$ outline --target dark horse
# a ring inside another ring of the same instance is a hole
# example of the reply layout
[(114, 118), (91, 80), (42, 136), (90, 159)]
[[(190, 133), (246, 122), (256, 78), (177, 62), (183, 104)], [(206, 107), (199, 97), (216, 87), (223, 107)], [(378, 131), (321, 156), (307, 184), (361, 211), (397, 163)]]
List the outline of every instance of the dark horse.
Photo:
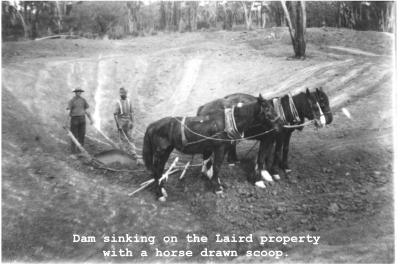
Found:
[[(268, 158), (272, 152), (274, 143), (276, 142), (274, 160), (271, 173), (273, 174), (275, 179), (280, 179), (278, 172), (280, 166), (287, 173), (290, 171), (287, 160), (288, 158), (289, 142), (292, 133), (296, 128), (284, 128), (281, 132), (273, 131), (265, 134), (265, 128), (258, 126), (252, 126), (244, 131), (244, 137), (260, 141), (260, 145), (255, 170), (255, 184), (260, 187), (265, 188), (264, 182), (260, 181), (260, 176), (267, 181), (274, 181), (268, 172), (267, 163)], [(283, 114), (280, 114), (281, 118), (285, 120), (287, 125), (303, 124), (306, 118), (314, 122), (317, 128), (326, 123), (331, 123), (333, 118), (330, 110), (328, 96), (320, 89), (316, 89), (316, 91), (311, 93), (307, 89), (305, 93), (303, 92), (292, 97), (295, 108), (290, 108), (289, 102), (290, 96), (286, 95), (280, 99)], [(257, 98), (247, 94), (237, 93), (208, 103), (202, 106), (198, 110), (198, 115), (205, 115), (224, 108), (242, 103), (254, 102)], [(228, 161), (233, 162), (237, 160), (236, 149), (236, 145), (232, 144), (228, 151)], [(304, 126), (300, 126), (296, 129), (302, 130)]]
[[(209, 177), (216, 193), (222, 193), (222, 187), (218, 175), (226, 150), (230, 145), (231, 140), (225, 131), (225, 115), (224, 110), (220, 110), (208, 115), (193, 117), (166, 117), (154, 122), (148, 126), (144, 137), (143, 154), (143, 159), (147, 169), (151, 170), (157, 186), (157, 195), (160, 201), (165, 201), (167, 195), (164, 186), (165, 180), (159, 181), (163, 173), (164, 167), (170, 155), (174, 148), (185, 154), (195, 154), (214, 153), (214, 163)], [(233, 115), (236, 122), (237, 131), (242, 132), (246, 130), (254, 124), (268, 124), (269, 127), (275, 124), (277, 128), (282, 125), (274, 108), (271, 100), (267, 101), (260, 96), (256, 100), (251, 103), (245, 104), (239, 108), (235, 108)]]

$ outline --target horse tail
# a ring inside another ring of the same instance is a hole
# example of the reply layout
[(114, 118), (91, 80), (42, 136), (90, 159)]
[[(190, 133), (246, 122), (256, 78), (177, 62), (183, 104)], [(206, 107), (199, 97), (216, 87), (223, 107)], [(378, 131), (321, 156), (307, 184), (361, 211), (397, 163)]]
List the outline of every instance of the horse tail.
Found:
[(143, 158), (146, 168), (150, 170), (153, 170), (153, 148), (151, 138), (151, 127), (147, 128), (144, 138), (142, 153)]

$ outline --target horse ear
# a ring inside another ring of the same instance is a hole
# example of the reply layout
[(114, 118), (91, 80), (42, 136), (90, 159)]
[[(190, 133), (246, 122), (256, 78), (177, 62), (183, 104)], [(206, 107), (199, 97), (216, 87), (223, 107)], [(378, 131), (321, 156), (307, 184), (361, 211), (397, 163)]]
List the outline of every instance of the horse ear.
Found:
[(323, 90), (321, 86), (319, 89), (320, 92), (323, 92)]
[(259, 93), (258, 102), (260, 103), (264, 100), (261, 94), (262, 93)]
[(307, 87), (306, 92), (307, 97), (310, 97), (310, 92), (308, 88)]

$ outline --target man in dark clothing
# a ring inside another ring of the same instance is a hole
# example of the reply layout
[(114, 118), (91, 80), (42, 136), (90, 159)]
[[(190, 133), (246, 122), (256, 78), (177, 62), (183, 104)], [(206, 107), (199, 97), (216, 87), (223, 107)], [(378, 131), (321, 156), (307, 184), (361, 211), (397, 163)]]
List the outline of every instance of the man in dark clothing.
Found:
[[(69, 101), (68, 105), (67, 110), (69, 110), (69, 116), (71, 117), (70, 124), (70, 129), (72, 133), (78, 141), (83, 147), (86, 130), (86, 121), (85, 114), (89, 118), (90, 124), (94, 124), (90, 114), (87, 110), (88, 110), (89, 106), (85, 99), (80, 95), (85, 91), (80, 88), (77, 88), (72, 91), (75, 92), (75, 96)], [(78, 149), (74, 142), (71, 142), (71, 153), (78, 153)]]

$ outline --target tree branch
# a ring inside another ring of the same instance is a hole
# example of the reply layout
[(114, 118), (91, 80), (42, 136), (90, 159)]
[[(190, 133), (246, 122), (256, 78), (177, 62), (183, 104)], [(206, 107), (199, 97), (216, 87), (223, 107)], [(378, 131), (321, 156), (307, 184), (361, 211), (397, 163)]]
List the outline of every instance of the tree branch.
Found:
[(284, 11), (287, 22), (289, 29), (289, 31), (292, 41), (294, 41), (294, 34), (292, 25), (289, 13), (288, 11), (284, 0), (281, 0), (282, 7)]

